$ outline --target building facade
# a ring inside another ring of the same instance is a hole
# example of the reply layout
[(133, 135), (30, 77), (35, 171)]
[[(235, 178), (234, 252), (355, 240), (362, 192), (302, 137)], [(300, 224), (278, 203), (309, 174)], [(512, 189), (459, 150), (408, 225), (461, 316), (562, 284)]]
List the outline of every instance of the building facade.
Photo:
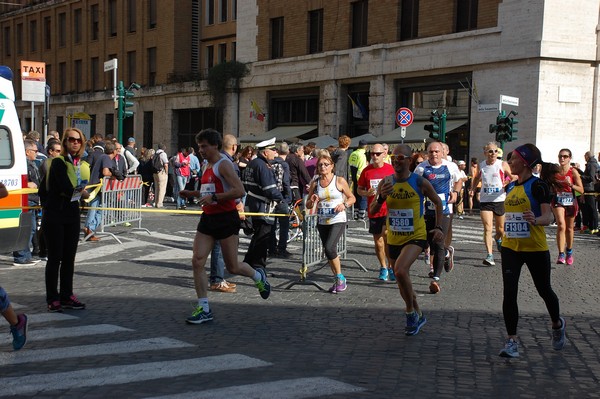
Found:
[[(585, 150), (600, 150), (598, 132), (598, 27), (600, 0), (584, 0), (567, 12), (558, 0), (335, 0), (304, 0), (293, 3), (283, 0), (200, 0), (168, 2), (145, 0), (24, 1), (25, 7), (0, 6), (0, 31), (3, 46), (0, 62), (18, 70), (20, 60), (45, 61), (52, 92), (49, 127), (61, 129), (69, 112), (82, 111), (94, 116), (94, 131), (108, 133), (116, 127), (111, 75), (102, 71), (103, 61), (119, 58), (119, 78), (127, 85), (134, 81), (142, 85), (135, 98), (134, 117), (126, 120), (126, 129), (148, 147), (162, 141), (172, 148), (190, 143), (196, 131), (208, 126), (251, 139), (269, 136), (306, 138), (347, 134), (354, 137), (369, 133), (389, 143), (401, 141), (395, 111), (406, 106), (414, 112), (414, 123), (406, 129), (406, 141), (422, 145), (428, 133), (422, 129), (433, 110), (447, 113), (447, 140), (454, 158), (482, 157), (482, 146), (496, 137), (489, 133), (489, 125), (495, 123), (501, 95), (519, 98), (518, 106), (503, 104), (501, 109), (518, 111), (518, 141), (505, 144), (508, 150), (525, 141), (538, 144), (547, 160), (554, 162), (559, 149), (567, 145), (581, 162)], [(207, 92), (206, 71), (214, 64), (235, 59), (248, 65), (251, 73), (228, 92), (223, 109), (213, 108)], [(28, 104), (18, 104), (27, 127)]]

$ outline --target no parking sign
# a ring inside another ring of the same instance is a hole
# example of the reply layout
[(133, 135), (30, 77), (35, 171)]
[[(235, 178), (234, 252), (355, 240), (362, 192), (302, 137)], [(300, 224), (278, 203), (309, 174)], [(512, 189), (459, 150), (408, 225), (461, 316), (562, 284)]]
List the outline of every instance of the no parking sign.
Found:
[(406, 128), (412, 124), (414, 117), (413, 113), (410, 109), (405, 107), (402, 107), (397, 110), (395, 119), (397, 125), (401, 127), (401, 137), (403, 140), (406, 136)]

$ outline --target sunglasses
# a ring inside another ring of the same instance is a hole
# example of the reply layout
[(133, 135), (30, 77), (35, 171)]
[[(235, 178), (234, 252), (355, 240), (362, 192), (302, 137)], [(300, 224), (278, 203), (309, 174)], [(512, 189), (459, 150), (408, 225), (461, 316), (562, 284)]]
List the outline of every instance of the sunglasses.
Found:
[(371, 155), (380, 156), (384, 153), (382, 152), (371, 152)]
[(321, 163), (316, 166), (318, 167), (327, 167), (331, 165), (330, 163)]
[(410, 158), (402, 155), (391, 155), (391, 160), (392, 162), (396, 161), (397, 162), (401, 162), (407, 159), (409, 159)]
[(561, 153), (558, 157), (562, 159), (565, 158), (570, 158), (570, 156), (568, 155), (562, 154)]
[(54, 149), (50, 149), (47, 151), (54, 152), (59, 152), (60, 150), (60, 148), (56, 148)]
[(77, 137), (68, 137), (68, 142), (71, 143), (77, 143), (82, 144), (82, 139)]
[(490, 154), (493, 154), (498, 152), (497, 148), (496, 150), (490, 150), (486, 151)]

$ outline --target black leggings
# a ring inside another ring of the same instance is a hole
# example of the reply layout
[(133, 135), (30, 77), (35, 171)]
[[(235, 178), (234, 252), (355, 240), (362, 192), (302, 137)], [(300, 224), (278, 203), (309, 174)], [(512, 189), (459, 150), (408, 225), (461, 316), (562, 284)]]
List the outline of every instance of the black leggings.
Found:
[[(74, 265), (80, 233), (80, 225), (79, 221), (72, 223), (62, 223), (54, 221), (50, 222), (42, 220), (42, 229), (44, 233), (48, 250), (48, 259), (45, 270), (46, 294), (48, 304), (60, 300), (67, 301), (73, 294), (73, 283)], [(60, 273), (60, 294), (57, 289), (59, 277)]]
[[(433, 241), (433, 235), (429, 232), (436, 227), (435, 223), (436, 223), (435, 215), (430, 216), (426, 215), (425, 218), (427, 233), (427, 241), (430, 247), (430, 254), (434, 256), (433, 261), (434, 276), (439, 278), (443, 270), (445, 259), (445, 247), (444, 240), (438, 241)], [(443, 215), (440, 222), (440, 226), (445, 237), (448, 233), (451, 227), (451, 215)]]
[(553, 322), (558, 322), (560, 314), (559, 301), (551, 286), (551, 268), (550, 255), (549, 251), (529, 252), (517, 252), (508, 248), (502, 247), (501, 255), (502, 261), (503, 285), (503, 312), (507, 334), (510, 335), (517, 335), (517, 328), (519, 312), (517, 300), (518, 292), (518, 286), (520, 274), (523, 264), (526, 264), (538, 293), (545, 303), (548, 311)]
[(337, 245), (339, 241), (343, 234), (346, 227), (346, 223), (333, 223), (335, 224), (327, 225), (317, 224), (317, 228), (323, 245), (325, 254), (328, 260), (332, 260), (338, 257), (337, 249)]

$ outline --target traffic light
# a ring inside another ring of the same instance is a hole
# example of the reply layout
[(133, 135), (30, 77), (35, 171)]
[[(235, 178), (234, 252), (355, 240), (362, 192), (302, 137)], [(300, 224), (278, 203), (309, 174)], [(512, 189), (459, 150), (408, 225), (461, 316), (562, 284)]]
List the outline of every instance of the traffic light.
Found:
[(122, 81), (119, 82), (118, 91), (119, 101), (118, 118), (123, 119), (133, 116), (135, 112), (127, 109), (134, 106), (133, 102), (127, 100), (132, 98), (136, 95), (131, 89), (139, 89), (140, 87), (137, 83), (132, 83), (128, 89), (125, 89)]
[(429, 137), (433, 139), (437, 140), (441, 138), (441, 127), (440, 125), (441, 119), (439, 115), (437, 110), (433, 110), (429, 119), (429, 121), (433, 123), (432, 124), (426, 125), (424, 126), (424, 130), (429, 131)]
[(137, 90), (142, 87), (136, 83), (131, 84), (128, 89), (124, 88), (123, 81), (119, 81), (117, 89), (117, 100), (118, 138), (119, 142), (122, 142), (123, 130), (123, 120), (128, 117), (132, 117), (135, 113), (133, 111), (128, 109), (134, 106), (134, 102), (127, 100), (132, 98), (136, 95), (132, 90)]
[(518, 139), (516, 135), (517, 132), (518, 134), (518, 127), (516, 126), (519, 122), (518, 120), (513, 117), (511, 117), (511, 115), (516, 116), (518, 113), (514, 111), (511, 111), (508, 116), (509, 116), (507, 124), (508, 126), (508, 133), (510, 137), (510, 141), (514, 141)]

